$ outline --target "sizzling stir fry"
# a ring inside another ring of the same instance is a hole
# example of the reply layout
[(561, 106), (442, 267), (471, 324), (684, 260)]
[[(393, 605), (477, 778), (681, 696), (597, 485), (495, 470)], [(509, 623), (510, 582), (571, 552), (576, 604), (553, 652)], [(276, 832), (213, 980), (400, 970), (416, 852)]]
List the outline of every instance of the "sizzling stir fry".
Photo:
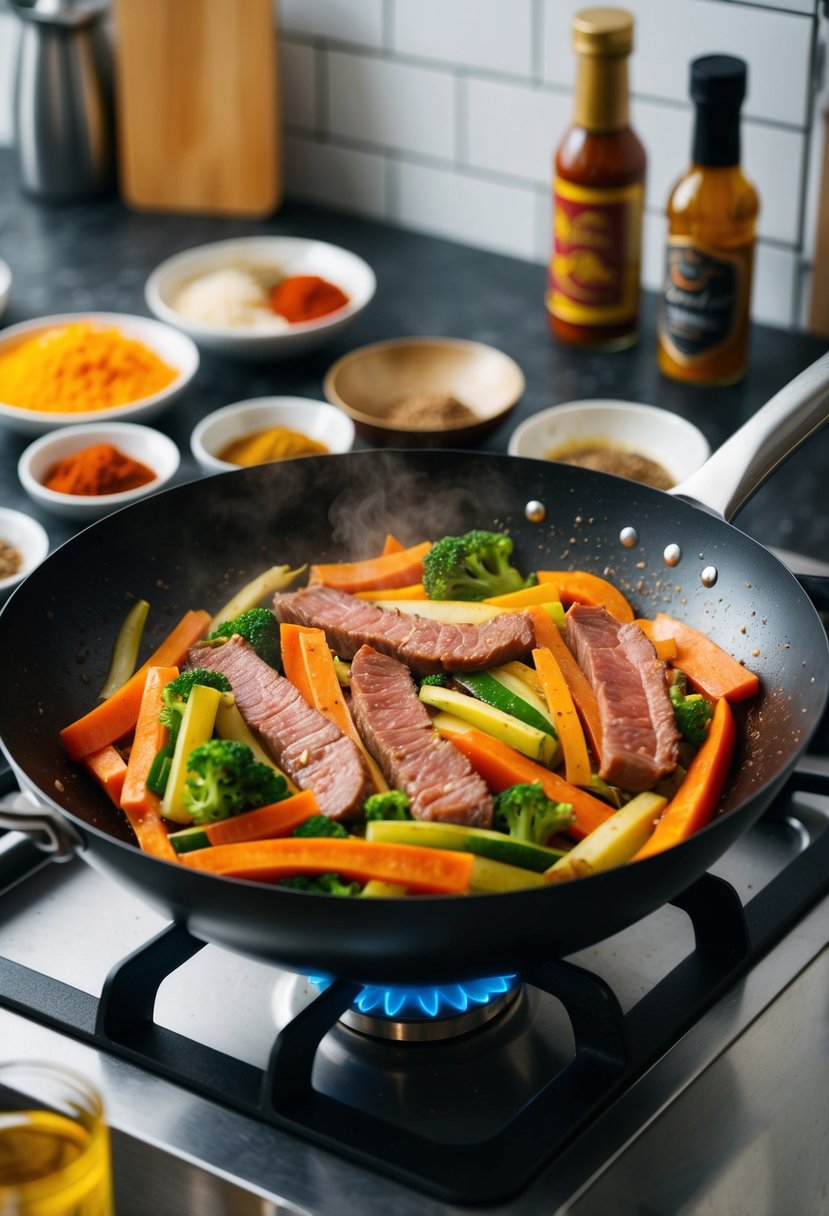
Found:
[(570, 880), (655, 855), (699, 831), (716, 813), (732, 757), (736, 733), (730, 704), (757, 694), (758, 678), (704, 634), (664, 614), (637, 620), (625, 595), (608, 581), (585, 570), (518, 571), (507, 534), (478, 531), (406, 547), (389, 536), (381, 554), (363, 561), (312, 565), (309, 572), (276, 566), (246, 586), (212, 619), (205, 610), (191, 610), (140, 668), (135, 668), (149, 605), (139, 601), (120, 628), (101, 703), (60, 732), (66, 749), (99, 783), (130, 822), (141, 848), (162, 859), (212, 873), (344, 896), (397, 896), (511, 891)]

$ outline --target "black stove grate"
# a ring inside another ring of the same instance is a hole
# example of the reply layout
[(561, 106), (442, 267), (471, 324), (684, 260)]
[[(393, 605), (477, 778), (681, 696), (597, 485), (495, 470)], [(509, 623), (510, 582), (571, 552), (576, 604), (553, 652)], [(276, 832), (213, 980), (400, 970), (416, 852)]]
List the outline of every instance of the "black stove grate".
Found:
[[(359, 987), (339, 980), (323, 991), (276, 1036), (266, 1069), (260, 1069), (158, 1025), (152, 1016), (160, 983), (195, 955), (205, 944), (173, 924), (114, 966), (99, 999), (16, 962), (0, 957), (0, 1005), (146, 1068), (212, 1100), (299, 1135), (444, 1200), (468, 1204), (491, 1203), (510, 1199), (602, 1110), (693, 1024), (829, 887), (829, 823), (823, 818), (807, 846), (745, 904), (728, 881), (706, 874), (672, 902), (690, 917), (695, 937), (694, 949), (626, 1012), (604, 979), (567, 961), (551, 961), (522, 977), (526, 986), (559, 999), (569, 1017), (575, 1041), (575, 1054), (493, 1137), (446, 1145), (397, 1127), (338, 1098), (319, 1092), (311, 1081), (318, 1046), (359, 994)], [(39, 868), (43, 857), (25, 841), (0, 853), (0, 890)], [(805, 763), (793, 776), (789, 792), (828, 793), (829, 776)]]

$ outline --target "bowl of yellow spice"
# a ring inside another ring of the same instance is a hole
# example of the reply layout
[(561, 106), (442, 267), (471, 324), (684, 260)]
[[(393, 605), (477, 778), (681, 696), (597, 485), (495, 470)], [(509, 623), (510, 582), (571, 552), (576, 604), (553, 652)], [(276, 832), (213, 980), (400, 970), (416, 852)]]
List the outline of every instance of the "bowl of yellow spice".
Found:
[(295, 397), (265, 397), (245, 400), (224, 407), (208, 415), (198, 423), (191, 435), (191, 451), (205, 473), (225, 472), (232, 469), (312, 455), (338, 454), (351, 450), (355, 434), (354, 423), (342, 411), (325, 402)]
[(113, 313), (70, 313), (35, 319), (9, 327), (0, 334), (0, 423), (25, 434), (40, 435), (64, 425), (150, 419), (169, 406), (191, 381), (199, 365), (198, 349), (190, 337), (171, 327), (149, 318)]

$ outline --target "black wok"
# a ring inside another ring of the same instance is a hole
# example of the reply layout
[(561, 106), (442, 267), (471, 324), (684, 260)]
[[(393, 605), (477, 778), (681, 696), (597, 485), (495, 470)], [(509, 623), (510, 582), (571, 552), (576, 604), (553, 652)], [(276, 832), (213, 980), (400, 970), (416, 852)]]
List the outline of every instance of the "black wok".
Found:
[[(608, 475), (546, 462), (451, 451), (390, 453), (366, 451), (242, 470), (180, 486), (105, 518), (58, 549), (12, 596), (0, 617), (3, 657), (0, 738), (22, 788), (35, 796), (53, 836), (189, 929), (196, 937), (287, 966), (364, 982), (428, 983), (520, 970), (609, 936), (649, 913), (690, 885), (762, 814), (787, 778), (822, 715), (829, 685), (829, 652), (820, 619), (798, 581), (768, 550), (693, 502)], [(362, 556), (376, 550), (389, 529), (408, 542), (474, 526), (509, 529), (522, 568), (580, 566), (614, 578), (644, 616), (660, 609), (698, 626), (761, 675), (762, 693), (738, 709), (739, 745), (718, 818), (686, 843), (647, 861), (580, 881), (507, 895), (399, 900), (337, 899), (200, 874), (140, 853), (123, 819), (84, 773), (67, 761), (58, 730), (93, 704), (103, 681), (117, 628), (133, 596), (149, 599), (155, 636), (144, 639), (147, 650), (189, 606), (216, 610), (234, 590), (267, 565)], [(730, 518), (778, 462), (826, 420), (829, 355), (787, 387), (680, 489)], [(639, 542), (627, 548), (619, 536), (634, 527)], [(677, 544), (683, 552), (677, 565), (663, 560)], [(12, 816), (13, 825), (33, 828), (36, 823)]]

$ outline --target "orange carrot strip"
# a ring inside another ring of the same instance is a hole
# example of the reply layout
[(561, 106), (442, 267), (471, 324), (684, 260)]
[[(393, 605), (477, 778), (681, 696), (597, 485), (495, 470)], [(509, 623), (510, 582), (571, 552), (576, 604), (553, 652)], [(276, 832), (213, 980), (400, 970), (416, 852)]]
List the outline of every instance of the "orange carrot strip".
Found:
[(306, 627), (282, 621), (280, 625), (280, 642), (283, 674), (299, 691), (307, 703), (313, 706), (314, 696), (301, 648), (301, 638)]
[(203, 636), (210, 622), (210, 614), (203, 610), (192, 610), (187, 613), (148, 659), (121, 688), (86, 714), (63, 729), (60, 734), (68, 753), (74, 761), (121, 738), (134, 728), (137, 720), (147, 674), (152, 666), (179, 666), (186, 656), (187, 650)]
[(634, 861), (652, 856), (689, 838), (712, 818), (718, 804), (733, 755), (736, 733), (733, 713), (727, 700), (724, 696), (717, 701), (706, 738), (691, 762), (685, 777), (677, 793), (664, 809), (655, 830), (643, 847), (632, 857)]
[(82, 761), (84, 766), (101, 786), (115, 805), (120, 805), (120, 798), (127, 769), (127, 765), (120, 752), (112, 745), (108, 745), (84, 757)]
[(558, 587), (562, 603), (568, 605), (574, 602), (605, 607), (610, 614), (624, 623), (632, 622), (635, 615), (630, 604), (621, 591), (608, 581), (598, 576), (584, 570), (560, 571), (538, 571), (537, 576), (540, 583), (552, 582)]
[(555, 658), (569, 689), (596, 760), (601, 760), (602, 729), (597, 700), (591, 684), (580, 668), (558, 628), (542, 608), (534, 607), (529, 610), (537, 645), (547, 647)]
[(361, 561), (311, 565), (309, 582), (316, 585), (320, 584), (351, 593), (364, 590), (405, 587), (423, 579), (423, 558), (431, 548), (431, 542), (427, 541), (400, 551)]
[(287, 836), (299, 825), (320, 812), (315, 796), (310, 789), (285, 799), (232, 817), (226, 820), (208, 825), (204, 830), (212, 846), (243, 843), (248, 841)]
[(533, 650), (533, 661), (540, 678), (548, 709), (553, 718), (564, 756), (566, 781), (577, 786), (589, 785), (591, 776), (591, 768), (583, 729), (579, 720), (571, 694), (554, 654), (546, 646)]
[(404, 587), (385, 589), (360, 591), (355, 593), (356, 597), (370, 601), (377, 600), (423, 600), (428, 598), (422, 581)]
[(389, 532), (386, 536), (382, 550), (382, 555), (403, 551), (402, 550), (406, 547), (393, 535)]
[(180, 673), (177, 666), (167, 667), (153, 666), (147, 674), (133, 742), (130, 752), (120, 804), (134, 831), (142, 851), (170, 860), (177, 860), (177, 856), (170, 842), (161, 817), (161, 798), (146, 787), (146, 780), (156, 754), (167, 741), (168, 731), (158, 720), (162, 702), (162, 689)]
[(565, 830), (577, 839), (586, 836), (614, 813), (606, 804), (506, 745), (473, 727), (465, 732), (446, 736), (467, 758), (492, 791), (497, 793), (515, 784), (539, 781), (548, 797), (553, 800), (572, 804), (576, 820)]
[(657, 613), (652, 622), (639, 620), (639, 624), (654, 643), (671, 637), (675, 642), (677, 653), (671, 661), (672, 666), (683, 672), (696, 690), (713, 700), (723, 697), (735, 702), (757, 695), (760, 687), (759, 678), (715, 642), (696, 629), (663, 613)]
[(416, 846), (391, 844), (354, 839), (288, 837), (240, 844), (222, 845), (182, 854), (180, 862), (193, 868), (213, 873), (249, 879), (274, 882), (291, 875), (335, 872), (359, 883), (373, 880), (399, 884), (414, 892), (446, 894), (461, 894), (468, 889), (474, 858), (470, 853)]

